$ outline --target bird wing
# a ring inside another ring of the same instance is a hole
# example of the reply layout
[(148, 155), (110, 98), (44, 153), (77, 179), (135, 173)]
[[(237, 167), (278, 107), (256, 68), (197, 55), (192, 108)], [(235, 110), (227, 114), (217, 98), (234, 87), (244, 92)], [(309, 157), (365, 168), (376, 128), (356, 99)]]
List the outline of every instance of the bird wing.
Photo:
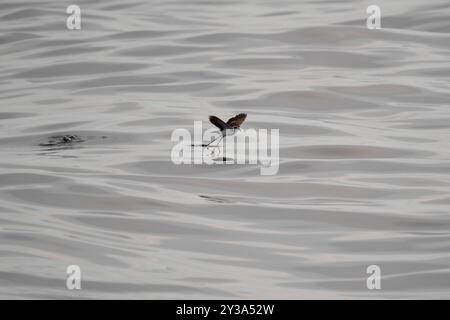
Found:
[(240, 114), (239, 114), (234, 117), (230, 118), (227, 122), (227, 124), (234, 128), (239, 127), (245, 121), (247, 114), (243, 113), (242, 113)]
[(232, 127), (227, 123), (226, 123), (219, 118), (215, 116), (209, 116), (209, 118), (210, 122), (221, 130), (221, 131), (226, 129), (230, 129)]

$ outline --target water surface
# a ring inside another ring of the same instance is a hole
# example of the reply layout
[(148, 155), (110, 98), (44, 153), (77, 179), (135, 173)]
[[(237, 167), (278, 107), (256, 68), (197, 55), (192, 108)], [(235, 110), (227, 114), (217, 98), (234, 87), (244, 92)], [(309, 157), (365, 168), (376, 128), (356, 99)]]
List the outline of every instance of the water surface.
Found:
[[(367, 30), (365, 20), (368, 1), (142, 1), (78, 1), (82, 14), (82, 30), (68, 31), (65, 25), (67, 3), (43, 0), (36, 2), (1, 1), (0, 12), (0, 298), (146, 298), (154, 299), (233, 298), (297, 299), (320, 298), (450, 298), (450, 88), (450, 4), (446, 1), (378, 1), (382, 14), (382, 30)], [(194, 121), (204, 120), (204, 129), (211, 127), (206, 118), (212, 113), (226, 119), (241, 111), (249, 113), (244, 127), (280, 129), (280, 171), (275, 176), (261, 176), (257, 165), (174, 165), (170, 160), (172, 130), (179, 128), (192, 129)], [(82, 270), (82, 291), (68, 291), (65, 285), (66, 267), (78, 264)], [(374, 263), (382, 269), (382, 290), (369, 291), (366, 286), (366, 268)], [(69, 134), (82, 137), (83, 142), (66, 145), (45, 145), (51, 137)]]

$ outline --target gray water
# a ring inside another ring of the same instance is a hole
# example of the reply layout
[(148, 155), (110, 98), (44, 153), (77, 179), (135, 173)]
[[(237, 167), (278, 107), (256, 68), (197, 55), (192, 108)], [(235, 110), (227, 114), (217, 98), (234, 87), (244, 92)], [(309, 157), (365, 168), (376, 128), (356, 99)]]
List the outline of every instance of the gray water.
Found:
[[(450, 298), (450, 59), (450, 4), (448, 0), (354, 1), (259, 1), (253, 0), (175, 1), (75, 1), (81, 8), (82, 30), (66, 29), (66, 8), (72, 1), (0, 1), (0, 298), (145, 298), (156, 299), (214, 298), (296, 299), (323, 298)], [(280, 129), (280, 170), (275, 176), (261, 176), (258, 165), (174, 165), (171, 160), (171, 132), (178, 128), (192, 129), (194, 121), (203, 121), (204, 129), (210, 128), (207, 115), (214, 114), (226, 119), (241, 111), (249, 113), (243, 127)], [(381, 30), (366, 29), (366, 7), (372, 3), (381, 6)], [(81, 290), (66, 289), (66, 267), (77, 264), (82, 270)], [(366, 268), (372, 264), (381, 268), (381, 290), (368, 290)], [(43, 146), (53, 136), (75, 134), (85, 141), (69, 145)]]

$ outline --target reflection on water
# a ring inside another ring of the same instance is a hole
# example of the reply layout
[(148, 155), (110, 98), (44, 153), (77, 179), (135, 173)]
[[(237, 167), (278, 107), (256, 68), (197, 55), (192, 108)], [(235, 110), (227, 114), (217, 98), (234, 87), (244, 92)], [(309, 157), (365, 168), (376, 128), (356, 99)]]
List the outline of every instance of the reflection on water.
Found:
[[(381, 1), (382, 30), (368, 30), (365, 25), (367, 1), (326, 2), (320, 1), (137, 1), (127, 4), (116, 1), (79, 1), (82, 13), (82, 31), (67, 31), (64, 5), (50, 0), (37, 3), (1, 2), (0, 7), (0, 104), (0, 297), (17, 298), (316, 298), (414, 298), (449, 297), (450, 293), (450, 161), (449, 128), (450, 29), (448, 1)], [(210, 113), (226, 118), (247, 111), (246, 128), (280, 129), (280, 167), (277, 176), (261, 176), (258, 165), (174, 165), (170, 160), (172, 130), (179, 128), (191, 129), (194, 121), (202, 120), (206, 130)], [(82, 271), (82, 290), (76, 292), (65, 289), (66, 267), (79, 264)], [(366, 290), (366, 268), (373, 263), (382, 268), (382, 291)]]

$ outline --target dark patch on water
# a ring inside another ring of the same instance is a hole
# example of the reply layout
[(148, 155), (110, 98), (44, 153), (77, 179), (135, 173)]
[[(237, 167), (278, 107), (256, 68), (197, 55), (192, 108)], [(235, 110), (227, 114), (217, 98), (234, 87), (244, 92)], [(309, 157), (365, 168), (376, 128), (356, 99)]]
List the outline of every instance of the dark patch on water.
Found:
[(228, 163), (226, 162), (233, 163), (234, 161), (234, 159), (233, 158), (221, 157), (217, 157), (213, 159), (217, 164), (217, 162), (222, 163)]
[(49, 147), (72, 146), (73, 144), (80, 143), (86, 141), (85, 139), (79, 136), (71, 134), (67, 134), (69, 135), (63, 135), (51, 136), (48, 140), (48, 141), (44, 143), (40, 143), (39, 146), (48, 147)]
[(227, 203), (230, 202), (222, 198), (212, 196), (200, 195), (198, 196), (209, 201), (217, 203)]

